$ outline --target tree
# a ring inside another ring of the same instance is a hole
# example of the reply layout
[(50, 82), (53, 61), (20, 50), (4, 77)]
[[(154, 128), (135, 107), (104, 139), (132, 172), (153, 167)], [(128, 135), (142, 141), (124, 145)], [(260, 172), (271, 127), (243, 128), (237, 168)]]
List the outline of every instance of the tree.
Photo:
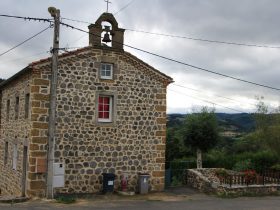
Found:
[(196, 150), (197, 154), (197, 168), (202, 168), (202, 152), (206, 152), (217, 144), (219, 135), (218, 132), (218, 124), (215, 113), (214, 114), (214, 109), (210, 109), (206, 107), (203, 107), (199, 113), (195, 113), (186, 116), (185, 124), (184, 141), (185, 145), (189, 145), (194, 149)]
[(279, 156), (280, 156), (280, 107), (277, 108), (272, 111), (269, 111), (268, 107), (263, 101), (259, 100), (259, 102), (257, 105), (257, 111), (255, 114), (256, 128), (256, 132), (259, 138), (264, 141), (265, 144), (273, 151)]

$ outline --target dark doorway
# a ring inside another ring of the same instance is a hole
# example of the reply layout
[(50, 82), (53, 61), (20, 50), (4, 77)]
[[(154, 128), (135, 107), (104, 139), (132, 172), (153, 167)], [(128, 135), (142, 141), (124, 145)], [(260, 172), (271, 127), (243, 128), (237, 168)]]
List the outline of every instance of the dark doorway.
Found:
[(26, 189), (26, 184), (27, 168), (27, 163), (28, 151), (28, 147), (26, 146), (24, 146), (23, 153), (23, 163), (22, 178), (22, 197), (25, 197)]

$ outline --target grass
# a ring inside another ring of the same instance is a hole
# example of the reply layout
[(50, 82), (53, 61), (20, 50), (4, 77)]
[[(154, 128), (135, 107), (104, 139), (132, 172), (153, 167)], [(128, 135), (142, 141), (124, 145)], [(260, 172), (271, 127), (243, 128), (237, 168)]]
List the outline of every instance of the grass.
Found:
[(76, 202), (76, 198), (73, 196), (60, 196), (56, 198), (56, 201), (59, 203), (68, 204), (75, 203)]

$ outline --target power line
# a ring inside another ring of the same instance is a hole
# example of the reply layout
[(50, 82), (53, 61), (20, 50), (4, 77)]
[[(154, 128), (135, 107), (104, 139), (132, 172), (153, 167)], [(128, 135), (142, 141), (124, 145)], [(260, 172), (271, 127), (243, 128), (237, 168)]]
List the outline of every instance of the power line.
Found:
[[(152, 32), (141, 30), (129, 29), (125, 28), (125, 30), (135, 32), (149, 34), (155, 35), (168, 37), (185, 39), (197, 41), (206, 42), (210, 43), (223, 44), (239, 46), (252, 47), (263, 48), (280, 49), (280, 46), (273, 46), (267, 45), (255, 44), (241, 43), (230, 41), (223, 41), (207, 39), (198, 38), (186, 36), (178, 35)], [(61, 19), (69, 20), (75, 22), (88, 24), (92, 24), (89, 22), (75, 19), (67, 18), (63, 18)]]
[(250, 44), (244, 43), (232, 42), (224, 41), (214, 40), (198, 38), (190, 37), (185, 36), (175, 35), (160, 33), (151, 32), (139, 30), (130, 29), (126, 29), (124, 30), (130, 31), (143, 33), (148, 34), (163, 36), (175, 38), (187, 39), (192, 40), (206, 42), (212, 43), (225, 44), (232, 45), (243, 46), (250, 47), (267, 48), (280, 49), (280, 46), (272, 46), (266, 45)]
[[(215, 40), (198, 38), (185, 36), (176, 35), (160, 33), (150, 32), (142, 30), (128, 29), (126, 29), (124, 30), (136, 32), (149, 34), (163, 36), (169, 37), (186, 39), (198, 41), (213, 43), (224, 44), (241, 46), (252, 47), (265, 48), (280, 49), (280, 46), (273, 46), (256, 44), (238, 43), (239, 42), (223, 41)], [(28, 17), (20, 16), (16, 16), (0, 14), (1, 17), (16, 18), (22, 19), (30, 21), (31, 20), (35, 21), (52, 22), (52, 20), (51, 19), (41, 18)], [(91, 24), (91, 22), (90, 22), (79, 20), (68, 18), (60, 18), (63, 19), (81, 23)], [(136, 0), (132, 0), (118, 11), (115, 13), (113, 14), (116, 15), (126, 8)]]
[[(253, 85), (262, 87), (275, 90), (280, 91), (280, 88), (277, 88), (263, 84), (258, 83), (235, 77), (227, 75), (222, 73), (216, 72), (215, 71), (200, 67), (190, 64), (171, 58), (164, 56), (151, 52), (135, 47), (132, 46), (127, 44), (123, 44), (124, 47), (125, 46), (129, 48), (149, 54), (166, 60), (170, 61), (186, 66), (191, 67), (195, 69), (213, 74), (218, 75), (223, 77), (228, 78), (235, 80)], [(96, 35), (98, 34), (91, 33), (82, 29), (78, 28), (68, 24), (61, 22), (61, 24), (72, 29), (73, 29), (86, 33), (90, 34), (94, 36), (97, 36), (101, 38), (101, 36)], [(121, 43), (114, 41), (117, 43), (121, 44), (123, 43)], [(185, 70), (187, 71), (186, 68)]]
[(197, 100), (198, 100), (214, 105), (222, 107), (230, 110), (235, 111), (239, 113), (246, 113), (246, 112), (232, 108), (219, 104), (216, 103), (211, 101), (207, 100), (192, 96), (188, 95), (184, 93), (183, 93), (170, 89), (167, 90), (183, 95), (184, 95), (188, 97), (193, 98)]
[(20, 46), (30, 40), (37, 36), (45, 31), (51, 27), (49, 25), (48, 27), (35, 34), (29, 38), (20, 43), (6, 51), (0, 54), (0, 56), (2, 56), (7, 53)]
[[(172, 85), (183, 88), (188, 89), (194, 91), (203, 93), (203, 91), (196, 89), (188, 87), (174, 83), (170, 84)], [(243, 102), (230, 98), (215, 94), (212, 94), (216, 97), (217, 97), (232, 101), (234, 102), (243, 103)], [(248, 104), (255, 106), (255, 104), (249, 103)]]
[(3, 64), (4, 63), (8, 63), (16, 61), (23, 60), (27, 58), (35, 57), (35, 56), (49, 53), (51, 51), (46, 51), (42, 52), (28, 56), (23, 57), (10, 60), (1, 62)]
[(132, 0), (128, 3), (115, 13), (112, 15), (116, 15), (125, 9), (136, 0)]
[(30, 21), (31, 20), (35, 21), (39, 21), (40, 23), (40, 21), (47, 22), (52, 22), (51, 19), (41, 18), (28, 17), (20, 16), (14, 16), (10, 15), (0, 14), (1, 17), (14, 18), (22, 19)]
[(63, 17), (60, 19), (64, 20), (63, 19), (75, 22), (89, 24), (93, 24), (90, 22), (79, 20), (68, 18)]

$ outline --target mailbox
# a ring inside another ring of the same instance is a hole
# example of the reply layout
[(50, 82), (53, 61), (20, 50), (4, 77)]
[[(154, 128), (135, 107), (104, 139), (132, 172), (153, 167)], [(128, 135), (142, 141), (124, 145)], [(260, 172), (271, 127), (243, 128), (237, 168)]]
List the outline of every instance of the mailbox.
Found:
[(53, 166), (53, 187), (64, 187), (64, 180), (65, 182), (64, 178), (65, 172), (64, 164), (62, 163), (54, 163)]

